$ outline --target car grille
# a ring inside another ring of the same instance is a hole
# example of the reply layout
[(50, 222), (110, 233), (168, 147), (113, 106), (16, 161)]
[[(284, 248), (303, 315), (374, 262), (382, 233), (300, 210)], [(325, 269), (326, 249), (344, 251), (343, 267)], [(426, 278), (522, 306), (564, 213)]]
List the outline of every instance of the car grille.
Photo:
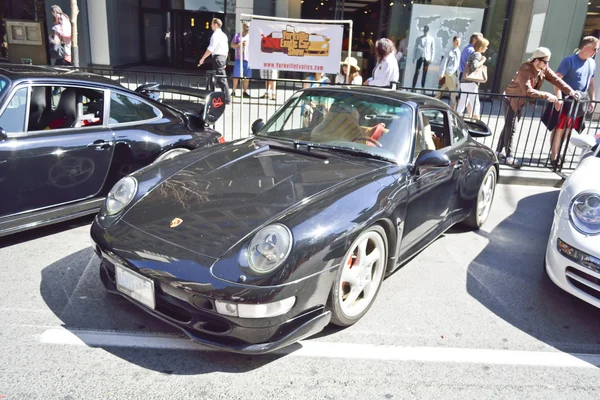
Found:
[(572, 267), (567, 267), (566, 272), (566, 276), (568, 281), (574, 286), (587, 294), (596, 298), (600, 300), (600, 279)]

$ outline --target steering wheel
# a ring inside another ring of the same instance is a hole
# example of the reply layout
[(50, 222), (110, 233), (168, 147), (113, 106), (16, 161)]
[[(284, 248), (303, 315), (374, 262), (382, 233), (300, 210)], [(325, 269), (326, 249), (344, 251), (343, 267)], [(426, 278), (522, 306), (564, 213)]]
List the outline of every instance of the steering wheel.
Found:
[(376, 140), (371, 138), (372, 137), (365, 136), (361, 136), (359, 137), (354, 139), (353, 142), (355, 142), (359, 140), (364, 140), (374, 144), (378, 147), (382, 148), (383, 147), (381, 143)]

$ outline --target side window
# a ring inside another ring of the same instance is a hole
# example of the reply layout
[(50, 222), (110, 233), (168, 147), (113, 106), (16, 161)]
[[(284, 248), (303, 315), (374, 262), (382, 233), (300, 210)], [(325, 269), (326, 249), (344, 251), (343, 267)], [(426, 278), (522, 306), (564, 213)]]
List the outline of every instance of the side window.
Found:
[(103, 91), (79, 87), (57, 86), (32, 86), (28, 125), (28, 132), (45, 130), (79, 128), (103, 124), (103, 113), (104, 95)]
[(419, 122), (417, 132), (415, 150), (415, 160), (422, 150), (432, 150), (441, 149), (450, 145), (450, 141), (449, 126), (447, 116), (444, 111), (435, 109), (425, 109), (419, 111)]
[(465, 138), (467, 134), (467, 130), (465, 125), (461, 118), (453, 114), (451, 114), (452, 122), (452, 137), (453, 143), (457, 143)]
[(110, 112), (109, 123), (114, 124), (134, 122), (148, 120), (160, 116), (159, 110), (140, 100), (129, 96), (117, 93), (111, 93)]
[(0, 126), (8, 133), (20, 133), (24, 132), (24, 128), (27, 108), (27, 96), (28, 88), (25, 87), (20, 89), (15, 93), (0, 117)]

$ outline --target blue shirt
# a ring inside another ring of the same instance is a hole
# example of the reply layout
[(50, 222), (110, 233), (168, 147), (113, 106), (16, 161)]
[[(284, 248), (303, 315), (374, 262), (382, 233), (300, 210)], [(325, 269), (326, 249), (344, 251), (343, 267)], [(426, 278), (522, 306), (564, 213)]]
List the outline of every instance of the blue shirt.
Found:
[(585, 92), (588, 91), (590, 79), (594, 77), (596, 68), (596, 64), (594, 59), (590, 58), (583, 60), (576, 54), (563, 58), (556, 72), (563, 75), (563, 79), (573, 90)]
[(469, 57), (475, 50), (472, 44), (468, 44), (463, 50), (461, 54), (459, 70), (462, 73), (465, 69), (466, 63)]

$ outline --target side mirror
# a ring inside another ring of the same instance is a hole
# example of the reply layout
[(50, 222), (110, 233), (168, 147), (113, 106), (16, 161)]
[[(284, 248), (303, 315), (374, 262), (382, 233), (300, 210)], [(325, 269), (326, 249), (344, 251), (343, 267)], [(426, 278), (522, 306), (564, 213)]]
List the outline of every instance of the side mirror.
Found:
[(225, 95), (221, 92), (212, 92), (206, 97), (203, 114), (202, 118), (206, 124), (213, 124), (221, 117), (224, 112), (225, 108)]
[(464, 121), (467, 126), (470, 136), (475, 137), (488, 137), (492, 135), (490, 128), (484, 123), (478, 120), (466, 120)]
[(251, 127), (251, 128), (253, 134), (257, 134), (264, 126), (265, 124), (263, 120), (261, 119), (257, 119), (259, 120), (254, 121)]
[(578, 148), (585, 149), (591, 148), (595, 146), (596, 145), (596, 141), (595, 137), (591, 135), (577, 134), (576, 135), (573, 131), (570, 141), (571, 144)]
[(440, 168), (449, 166), (451, 162), (447, 154), (444, 152), (437, 150), (423, 150), (419, 155), (416, 160), (414, 166), (414, 170), (417, 175), (420, 173), (420, 170), (430, 168)]
[(4, 129), (0, 127), (0, 141), (3, 141), (7, 139), (8, 137), (5, 130)]

